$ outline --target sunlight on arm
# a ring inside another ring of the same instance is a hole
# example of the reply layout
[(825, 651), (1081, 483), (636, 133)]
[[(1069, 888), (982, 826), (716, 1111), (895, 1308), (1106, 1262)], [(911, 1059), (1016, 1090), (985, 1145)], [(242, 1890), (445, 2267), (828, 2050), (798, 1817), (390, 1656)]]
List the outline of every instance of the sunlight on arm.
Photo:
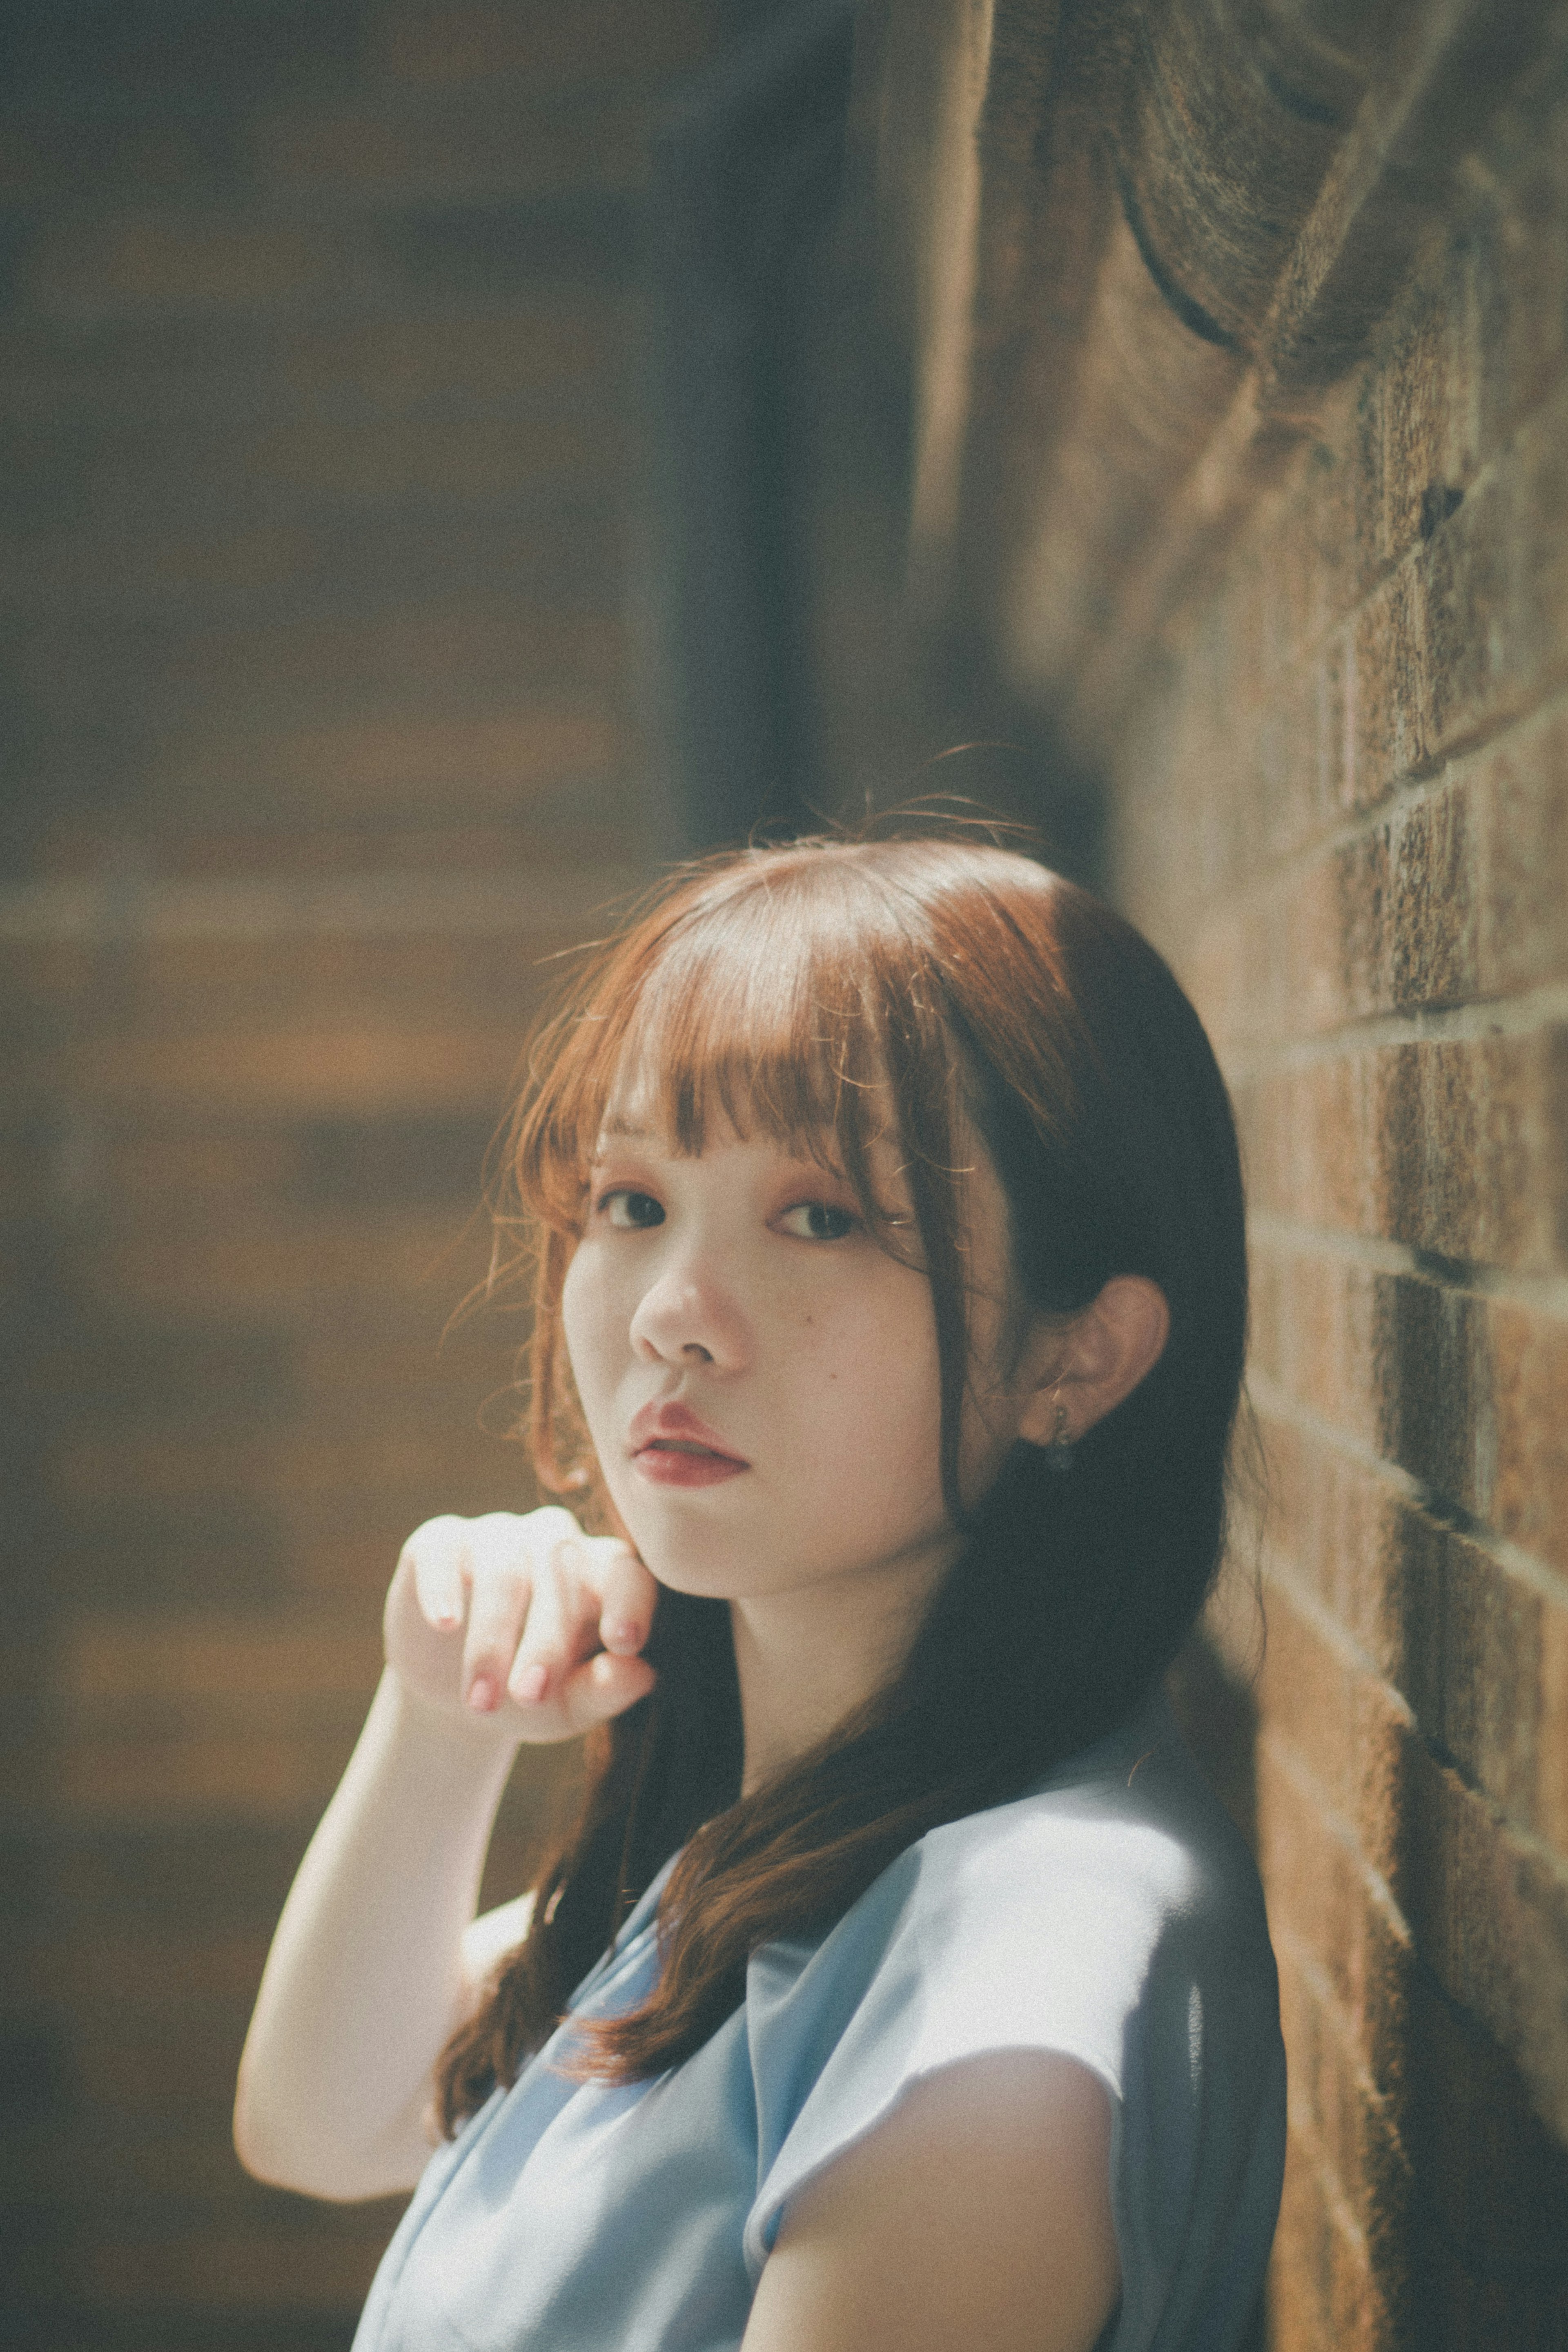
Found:
[(1091, 2352), (1118, 2301), (1119, 2271), (1109, 2188), (1110, 2098), (1099, 2078), (1073, 2059), (1033, 2051), (1000, 2053), (953, 2065), (918, 2084), (873, 2132), (841, 2155), (791, 2200), (758, 2287), (742, 2352)]

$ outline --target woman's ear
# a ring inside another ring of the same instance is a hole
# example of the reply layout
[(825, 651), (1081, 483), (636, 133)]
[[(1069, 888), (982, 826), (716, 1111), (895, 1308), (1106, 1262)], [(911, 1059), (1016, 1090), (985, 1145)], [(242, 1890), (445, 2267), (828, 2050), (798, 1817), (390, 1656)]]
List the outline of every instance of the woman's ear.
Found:
[(1063, 1334), (1060, 1327), (1041, 1325), (1038, 1341), (1027, 1349), (1023, 1376), (1029, 1390), (1019, 1423), (1018, 1435), (1033, 1444), (1074, 1444), (1128, 1395), (1155, 1365), (1168, 1339), (1170, 1318), (1166, 1298), (1154, 1280), (1138, 1275), (1113, 1276)]

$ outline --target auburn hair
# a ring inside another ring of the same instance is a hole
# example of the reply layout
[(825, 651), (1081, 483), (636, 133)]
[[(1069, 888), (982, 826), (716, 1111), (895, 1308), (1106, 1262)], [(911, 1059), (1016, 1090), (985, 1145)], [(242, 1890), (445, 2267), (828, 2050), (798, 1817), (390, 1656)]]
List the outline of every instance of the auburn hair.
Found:
[[(506, 1150), (498, 1230), (504, 1248), (523, 1228), (538, 1251), (530, 1440), (541, 1483), (591, 1498), (597, 1475), (559, 1341), (561, 1285), (586, 1206), (589, 1164), (617, 1076), (632, 1071), (677, 1150), (698, 1153), (714, 1116), (837, 1163), (852, 1180), (873, 1233), (904, 1248), (869, 1181), (868, 1147), (890, 1099), (934, 1311), (940, 1363), (943, 1484), (964, 1542), (898, 1673), (826, 1742), (743, 1797), (740, 1708), (727, 1604), (664, 1590), (646, 1653), (658, 1675), (651, 1695), (590, 1737), (588, 1789), (577, 1823), (540, 1872), (528, 1933), (440, 2061), (437, 2107), (449, 2135), (546, 2040), (637, 1898), (672, 1854), (679, 1856), (659, 1899), (660, 1981), (645, 2003), (621, 2018), (585, 2022), (574, 2071), (615, 2083), (651, 2077), (692, 2054), (744, 1999), (748, 1958), (772, 1938), (821, 1936), (906, 1846), (934, 1826), (1009, 1800), (1125, 1717), (1160, 1678), (1207, 1594), (1224, 1542), (1228, 1455), (1246, 1350), (1247, 1283), (1240, 1167), (1228, 1093), (1197, 1016), (1163, 961), (1124, 919), (1019, 851), (945, 834), (752, 847), (682, 869), (580, 971), (535, 1037)], [(1078, 1444), (1069, 1476), (1020, 1442), (987, 1495), (966, 1511), (956, 1488), (960, 1413), (968, 1366), (963, 1154), (979, 1134), (1006, 1194), (1017, 1307), (1069, 1318), (1121, 1273), (1151, 1277), (1168, 1301), (1169, 1339), (1154, 1370)]]

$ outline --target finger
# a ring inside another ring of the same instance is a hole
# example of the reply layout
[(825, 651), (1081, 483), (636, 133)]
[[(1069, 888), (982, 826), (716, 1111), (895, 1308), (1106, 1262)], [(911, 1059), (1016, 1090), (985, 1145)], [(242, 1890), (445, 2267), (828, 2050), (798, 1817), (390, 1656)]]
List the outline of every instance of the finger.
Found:
[(558, 1693), (565, 1675), (594, 1649), (599, 1601), (585, 1579), (587, 1545), (574, 1527), (571, 1535), (557, 1544), (536, 1569), (530, 1606), (507, 1682), (507, 1694), (521, 1705), (536, 1705)]
[(590, 1555), (588, 1580), (600, 1600), (599, 1637), (605, 1649), (613, 1654), (630, 1655), (640, 1652), (650, 1636), (659, 1592), (657, 1582), (630, 1547), (615, 1538), (585, 1539), (584, 1548)]
[(412, 1570), (416, 1598), (425, 1621), (437, 1631), (451, 1631), (462, 1622), (466, 1599), (463, 1570), (463, 1524), (452, 1516), (427, 1521), (410, 1538), (400, 1559), (400, 1568), (407, 1561)]
[(469, 1707), (484, 1714), (501, 1706), (516, 1653), (533, 1601), (533, 1582), (530, 1573), (530, 1547), (519, 1540), (517, 1518), (495, 1513), (472, 1523), (468, 1531), (468, 1622), (459, 1686)]
[(640, 1656), (618, 1656), (601, 1650), (570, 1672), (561, 1686), (560, 1699), (574, 1730), (582, 1731), (622, 1714), (653, 1689), (657, 1679), (654, 1670)]

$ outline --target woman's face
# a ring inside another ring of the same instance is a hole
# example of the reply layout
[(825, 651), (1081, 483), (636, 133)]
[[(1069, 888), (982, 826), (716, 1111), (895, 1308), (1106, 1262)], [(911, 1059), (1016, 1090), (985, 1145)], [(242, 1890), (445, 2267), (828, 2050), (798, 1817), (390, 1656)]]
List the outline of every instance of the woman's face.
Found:
[[(661, 1582), (688, 1592), (738, 1601), (850, 1579), (874, 1578), (918, 1596), (930, 1590), (958, 1549), (940, 1484), (940, 1373), (929, 1281), (872, 1238), (848, 1181), (761, 1136), (744, 1139), (716, 1122), (700, 1156), (685, 1157), (632, 1115), (607, 1123), (592, 1171), (588, 1216), (565, 1280), (563, 1333), (590, 1433), (611, 1496), (643, 1559)], [(998, 1182), (982, 1154), (969, 1184), (976, 1363), (996, 1356), (1006, 1296), (1006, 1214)], [(1018, 1432), (1005, 1382), (982, 1381), (967, 1413), (962, 1454), (965, 1496), (984, 1491)], [(872, 1152), (878, 1196), (898, 1213), (909, 1210), (894, 1149), (884, 1142)]]

